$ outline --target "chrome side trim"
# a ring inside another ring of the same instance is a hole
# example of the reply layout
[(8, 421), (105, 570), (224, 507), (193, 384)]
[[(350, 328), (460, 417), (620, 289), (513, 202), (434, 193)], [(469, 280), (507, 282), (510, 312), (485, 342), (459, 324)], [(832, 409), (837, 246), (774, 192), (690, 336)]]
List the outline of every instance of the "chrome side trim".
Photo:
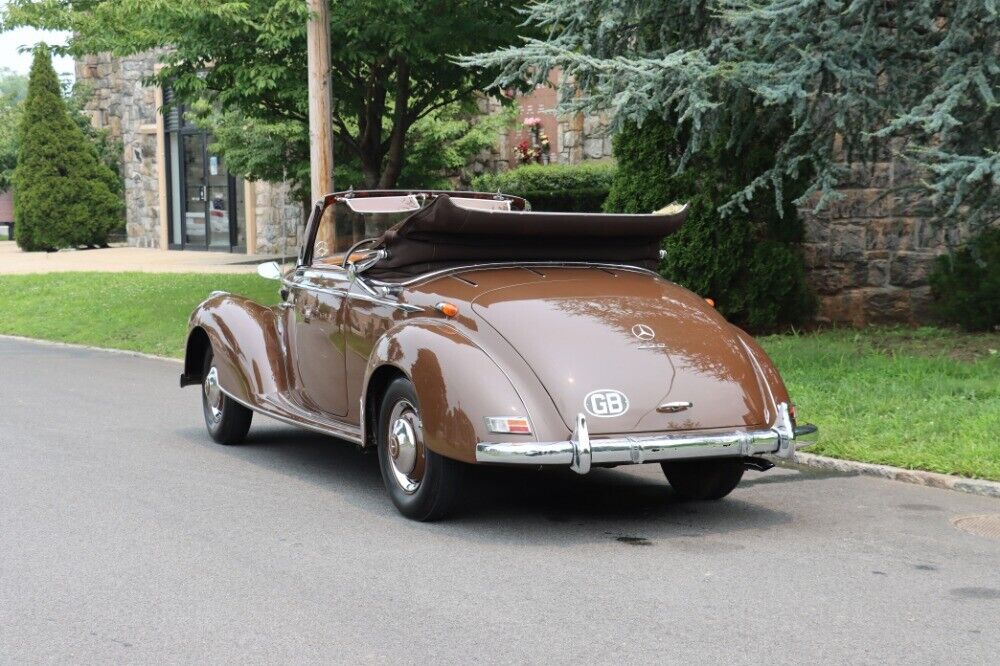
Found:
[(347, 289), (316, 284), (308, 281), (307, 277), (301, 282), (289, 281), (284, 282), (285, 286), (293, 288), (298, 288), (309, 291), (340, 296), (347, 299), (356, 300), (392, 307), (407, 313), (412, 313), (425, 311), (423, 307), (390, 299), (363, 293), (353, 292)]
[(645, 436), (621, 436), (604, 439), (590, 437), (585, 416), (579, 413), (573, 434), (569, 440), (560, 442), (497, 443), (485, 442), (477, 443), (476, 460), (483, 463), (542, 465), (566, 465), (580, 474), (586, 474), (594, 464), (627, 464), (716, 457), (745, 457), (763, 454), (776, 454), (780, 457), (791, 458), (796, 447), (815, 443), (818, 436), (818, 427), (808, 424), (792, 428), (787, 403), (779, 403), (779, 417), (773, 427), (768, 429), (714, 433), (669, 433)]
[(307, 417), (301, 417), (301, 421), (294, 420), (290, 417), (261, 407), (252, 405), (238, 398), (220, 387), (220, 389), (227, 397), (251, 410), (290, 425), (300, 427), (348, 441), (360, 445), (362, 441), (359, 428), (351, 424), (340, 422), (323, 423)]

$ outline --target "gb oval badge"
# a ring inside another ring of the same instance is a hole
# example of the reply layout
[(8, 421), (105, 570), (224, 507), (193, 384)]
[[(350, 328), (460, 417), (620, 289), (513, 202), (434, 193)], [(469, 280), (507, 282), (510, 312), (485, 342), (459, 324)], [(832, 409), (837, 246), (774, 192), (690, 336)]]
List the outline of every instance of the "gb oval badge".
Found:
[(629, 400), (623, 392), (611, 389), (601, 389), (590, 392), (584, 399), (584, 407), (586, 412), (592, 416), (604, 418), (615, 417), (625, 414), (629, 408)]

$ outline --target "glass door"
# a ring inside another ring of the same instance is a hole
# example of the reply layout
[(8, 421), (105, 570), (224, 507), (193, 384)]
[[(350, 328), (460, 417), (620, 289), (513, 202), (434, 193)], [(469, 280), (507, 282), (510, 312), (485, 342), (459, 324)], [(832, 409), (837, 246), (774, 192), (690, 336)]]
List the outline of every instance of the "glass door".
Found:
[(183, 178), (185, 195), (183, 200), (184, 246), (208, 247), (208, 229), (206, 223), (206, 214), (207, 192), (205, 180), (204, 134), (186, 134), (182, 136), (183, 148)]
[(213, 248), (229, 248), (235, 245), (232, 232), (230, 199), (231, 189), (230, 177), (225, 169), (221, 156), (211, 154), (208, 150), (206, 141), (206, 163), (207, 167), (206, 180), (207, 195), (208, 245)]
[(182, 216), (182, 244), (185, 249), (207, 249), (230, 250), (239, 247), (246, 242), (238, 225), (237, 214), (232, 205), (236, 186), (235, 180), (227, 171), (222, 157), (211, 153), (209, 146), (212, 141), (210, 136), (200, 132), (182, 132), (180, 136), (181, 167), (178, 171), (182, 182), (182, 197), (179, 203)]

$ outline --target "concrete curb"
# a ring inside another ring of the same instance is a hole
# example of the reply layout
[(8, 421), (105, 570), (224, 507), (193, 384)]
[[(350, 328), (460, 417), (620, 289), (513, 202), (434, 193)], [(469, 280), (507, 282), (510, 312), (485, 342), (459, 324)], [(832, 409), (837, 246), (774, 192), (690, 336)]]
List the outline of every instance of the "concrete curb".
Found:
[(20, 336), (0, 334), (0, 339), (7, 339), (41, 345), (72, 348), (103, 352), (162, 361), (167, 361), (175, 363), (183, 363), (182, 359), (160, 356), (136, 351), (101, 347), (80, 344), (46, 340)]
[(795, 463), (805, 466), (847, 473), (868, 475), (920, 485), (990, 497), (1000, 498), (1000, 482), (968, 478), (918, 470), (912, 470), (877, 464), (838, 459), (802, 452), (795, 452)]

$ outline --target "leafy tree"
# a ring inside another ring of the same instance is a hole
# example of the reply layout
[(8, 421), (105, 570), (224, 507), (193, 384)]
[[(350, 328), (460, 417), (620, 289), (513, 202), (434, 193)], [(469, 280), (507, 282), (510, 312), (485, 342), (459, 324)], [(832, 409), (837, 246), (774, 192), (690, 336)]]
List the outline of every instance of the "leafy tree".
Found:
[(16, 165), (17, 155), (17, 127), (19, 126), (23, 99), (26, 94), (28, 78), (5, 68), (0, 68), (0, 192), (8, 190), (12, 184), (13, 172)]
[(13, 180), (14, 187), (16, 240), (24, 250), (48, 250), (63, 247), (104, 245), (110, 230), (119, 224), (123, 203), (116, 193), (117, 179), (114, 173), (100, 161), (94, 146), (69, 116), (58, 78), (52, 66), (48, 49), (43, 45), (36, 48), (19, 130), (17, 162)]
[(6, 67), (0, 67), (0, 99), (16, 102), (21, 100), (26, 96), (28, 81), (28, 77), (18, 73)]
[[(305, 164), (301, 148), (308, 122), (306, 43), (307, 5), (300, 0), (92, 0), (85, 2), (54, 2), (50, 0), (11, 0), (4, 23), (72, 31), (68, 51), (75, 54), (109, 51), (120, 57), (163, 47), (165, 67), (154, 77), (162, 84), (171, 86), (182, 101), (206, 100), (217, 107), (228, 125), (219, 129), (219, 140), (232, 165), (246, 152), (236, 127), (247, 127), (255, 145), (274, 142), (265, 152), (291, 159), (265, 166), (260, 159), (244, 162), (262, 169), (245, 173), (250, 177), (269, 178), (274, 164), (285, 165), (292, 176), (300, 176)], [(485, 68), (464, 68), (449, 56), (513, 44), (526, 0), (339, 0), (330, 4), (333, 113), (332, 124), (339, 147), (357, 160), (366, 187), (391, 187), (398, 182), (407, 166), (407, 135), (419, 122), (439, 110), (469, 100), (497, 74)]]
[[(268, 122), (250, 118), (237, 111), (222, 112), (203, 101), (196, 104), (191, 113), (198, 125), (212, 132), (216, 140), (212, 149), (225, 155), (229, 169), (238, 173), (251, 174), (253, 178), (274, 181), (290, 181), (297, 196), (308, 204), (310, 178), (308, 125), (304, 123), (288, 121)], [(452, 186), (449, 177), (459, 173), (472, 157), (495, 144), (498, 133), (516, 120), (515, 106), (510, 105), (499, 113), (481, 117), (477, 115), (475, 100), (456, 102), (431, 112), (414, 123), (408, 132), (404, 165), (395, 184), (402, 187), (448, 188)], [(359, 158), (345, 145), (338, 141), (335, 145), (335, 180), (339, 188), (366, 187), (366, 182)]]
[[(723, 213), (745, 207), (762, 189), (773, 188), (780, 210), (784, 180), (807, 175), (809, 180), (798, 201), (816, 198), (818, 207), (839, 196), (835, 189), (849, 174), (844, 161), (866, 163), (891, 149), (923, 168), (921, 183), (942, 215), (982, 222), (996, 219), (1000, 196), (1000, 109), (996, 92), (1000, 87), (1000, 3), (992, 0), (702, 0), (543, 0), (530, 6), (526, 22), (548, 32), (545, 37), (462, 60), (476, 67), (504, 67), (498, 81), (544, 80), (551, 68), (561, 67), (583, 94), (565, 91), (564, 108), (610, 109), (616, 128), (654, 116), (675, 120), (684, 130), (684, 151), (676, 166), (681, 169), (698, 153), (711, 150), (721, 135), (727, 142), (760, 135), (759, 123), (773, 115), (790, 117), (789, 132), (775, 144), (775, 161), (757, 173), (723, 204)], [(741, 113), (747, 101), (757, 113)]]

